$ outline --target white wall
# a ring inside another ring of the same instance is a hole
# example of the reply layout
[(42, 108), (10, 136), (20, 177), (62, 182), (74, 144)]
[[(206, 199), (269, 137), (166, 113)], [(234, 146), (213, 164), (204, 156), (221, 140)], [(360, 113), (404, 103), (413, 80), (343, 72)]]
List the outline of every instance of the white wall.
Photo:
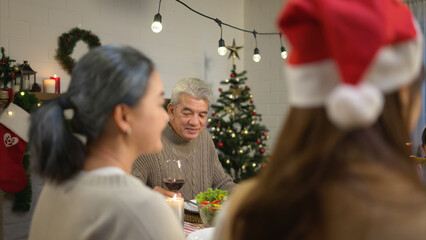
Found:
[[(248, 72), (247, 75), (248, 79), (247, 83), (252, 89), (254, 103), (258, 113), (262, 114), (263, 120), (261, 123), (265, 124), (270, 131), (269, 150), (272, 150), (288, 110), (287, 89), (284, 80), (283, 71), (285, 66), (285, 62), (280, 55), (280, 43), (279, 36), (257, 35), (258, 48), (262, 57), (260, 62), (256, 63), (252, 60), (252, 57), (255, 46), (253, 34), (246, 33), (244, 36), (244, 53), (246, 57), (244, 59), (244, 66)], [(250, 30), (254, 29), (258, 32), (279, 32), (276, 22), (277, 16), (282, 7), (284, 0), (268, 0), (268, 5), (262, 0), (245, 0), (244, 13), (245, 27)]]
[[(7, 54), (19, 63), (28, 60), (30, 64), (37, 72), (37, 82), (41, 85), (43, 79), (56, 74), (61, 75), (61, 91), (66, 91), (70, 78), (55, 60), (58, 36), (72, 28), (80, 25), (82, 29), (90, 30), (100, 38), (102, 44), (119, 43), (128, 44), (141, 50), (153, 59), (164, 81), (166, 97), (170, 96), (172, 87), (178, 79), (191, 76), (203, 79), (211, 86), (216, 98), (218, 93), (219, 82), (228, 76), (232, 65), (231, 60), (216, 54), (220, 31), (216, 23), (192, 13), (180, 4), (172, 0), (163, 0), (160, 13), (163, 17), (163, 32), (156, 34), (151, 31), (150, 26), (158, 7), (158, 0), (0, 0), (0, 46), (5, 47)], [(287, 110), (286, 90), (283, 79), (284, 62), (280, 57), (280, 45), (278, 36), (258, 36), (258, 44), (262, 57), (261, 63), (254, 63), (251, 58), (254, 47), (253, 35), (224, 27), (223, 37), (227, 45), (231, 45), (232, 39), (236, 39), (237, 45), (244, 45), (243, 49), (240, 53), (241, 60), (237, 60), (237, 70), (247, 70), (248, 84), (253, 91), (254, 99), (259, 113), (263, 114), (264, 123), (270, 130), (270, 142), (272, 146)], [(191, 7), (201, 12), (236, 26), (263, 32), (277, 32), (276, 23), (276, 16), (282, 5), (283, 0), (185, 0)], [(79, 41), (72, 56), (77, 59), (87, 52), (86, 43)]]
[[(213, 88), (217, 88), (220, 80), (226, 77), (232, 65), (225, 58), (217, 55), (217, 47), (220, 33), (217, 24), (209, 20), (202, 18), (191, 12), (176, 2), (171, 0), (162, 1), (161, 12), (163, 19), (163, 31), (158, 34), (152, 32), (150, 26), (157, 11), (158, 0), (1, 0), (0, 11), (0, 45), (5, 47), (8, 55), (20, 63), (24, 60), (29, 60), (30, 65), (37, 71), (37, 81), (41, 84), (43, 79), (56, 73), (60, 75), (62, 91), (66, 91), (69, 81), (69, 77), (61, 68), (54, 58), (57, 47), (57, 38), (63, 33), (80, 25), (84, 29), (90, 30), (100, 38), (102, 44), (117, 43), (128, 44), (141, 50), (153, 59), (156, 64), (165, 84), (166, 96), (169, 96), (174, 83), (182, 77), (194, 76), (206, 80)], [(239, 26), (243, 26), (243, 0), (191, 0), (186, 2), (195, 9)], [(243, 36), (241, 32), (224, 30), (225, 41), (230, 42), (233, 36), (239, 42), (243, 42)], [(87, 50), (86, 44), (80, 40), (72, 56), (77, 59), (83, 55)]]

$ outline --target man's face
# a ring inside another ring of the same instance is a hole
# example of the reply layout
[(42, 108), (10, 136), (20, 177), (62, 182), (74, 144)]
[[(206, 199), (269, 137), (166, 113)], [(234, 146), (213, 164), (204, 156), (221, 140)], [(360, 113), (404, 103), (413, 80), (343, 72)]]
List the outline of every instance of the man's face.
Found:
[(208, 101), (204, 99), (196, 99), (186, 94), (181, 94), (179, 103), (176, 107), (171, 104), (168, 105), (168, 111), (170, 118), (170, 124), (174, 130), (179, 136), (185, 140), (190, 141), (198, 137), (205, 127), (208, 114), (209, 110)]

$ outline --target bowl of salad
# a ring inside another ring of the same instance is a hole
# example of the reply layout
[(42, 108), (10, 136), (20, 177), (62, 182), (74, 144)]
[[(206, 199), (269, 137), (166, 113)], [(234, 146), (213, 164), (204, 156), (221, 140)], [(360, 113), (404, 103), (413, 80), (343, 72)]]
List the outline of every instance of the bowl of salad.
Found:
[(208, 226), (212, 226), (214, 218), (215, 217), (217, 213), (222, 207), (223, 202), (227, 200), (228, 196), (228, 192), (225, 190), (215, 189), (214, 191), (212, 188), (208, 188), (206, 192), (200, 192), (195, 198), (197, 202), (200, 214), (200, 216), (204, 225)]

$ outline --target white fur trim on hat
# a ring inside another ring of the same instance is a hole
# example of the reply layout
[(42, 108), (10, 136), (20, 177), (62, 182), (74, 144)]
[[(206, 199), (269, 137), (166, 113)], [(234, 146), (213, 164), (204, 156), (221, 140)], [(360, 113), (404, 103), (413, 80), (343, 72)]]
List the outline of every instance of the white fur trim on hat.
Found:
[(370, 126), (375, 122), (382, 111), (384, 103), (384, 99), (383, 95), (378, 88), (373, 85), (366, 83), (362, 83), (357, 85), (353, 85), (343, 84), (336, 87), (327, 99), (325, 105), (328, 117), (335, 125), (343, 129), (350, 129), (361, 128)]
[[(344, 85), (341, 81), (341, 77), (338, 68), (332, 59), (327, 59), (311, 63), (299, 64), (293, 65), (288, 63), (286, 70), (289, 92), (289, 101), (291, 106), (305, 108), (323, 106), (333, 109), (327, 109), (330, 119), (339, 126), (345, 128), (368, 126), (372, 124), (376, 121), (382, 110), (383, 102), (383, 94), (390, 93), (396, 91), (401, 87), (412, 83), (420, 72), (423, 61), (423, 37), (416, 21), (414, 21), (417, 32), (418, 33), (415, 39), (409, 40), (396, 44), (385, 46), (379, 49), (375, 57), (361, 79), (358, 87), (354, 86)], [(355, 117), (357, 113), (362, 115), (358, 117)], [(356, 93), (359, 89), (362, 92)]]

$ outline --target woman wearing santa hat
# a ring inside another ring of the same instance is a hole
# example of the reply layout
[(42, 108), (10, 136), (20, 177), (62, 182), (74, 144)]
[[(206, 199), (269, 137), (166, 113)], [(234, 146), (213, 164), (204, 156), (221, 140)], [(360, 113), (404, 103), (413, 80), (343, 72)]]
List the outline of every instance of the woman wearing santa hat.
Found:
[(278, 24), (290, 44), (290, 53), (286, 69), (291, 109), (269, 163), (259, 177), (240, 186), (223, 213), (217, 220), (218, 224), (215, 238), (223, 240), (278, 239), (417, 239), (426, 240), (426, 189), (417, 176), (414, 162), (409, 157), (410, 153), (405, 144), (418, 119), (421, 108), (421, 87), (423, 83), (423, 42), (422, 35), (408, 7), (399, 0), (289, 0), (280, 14)]

